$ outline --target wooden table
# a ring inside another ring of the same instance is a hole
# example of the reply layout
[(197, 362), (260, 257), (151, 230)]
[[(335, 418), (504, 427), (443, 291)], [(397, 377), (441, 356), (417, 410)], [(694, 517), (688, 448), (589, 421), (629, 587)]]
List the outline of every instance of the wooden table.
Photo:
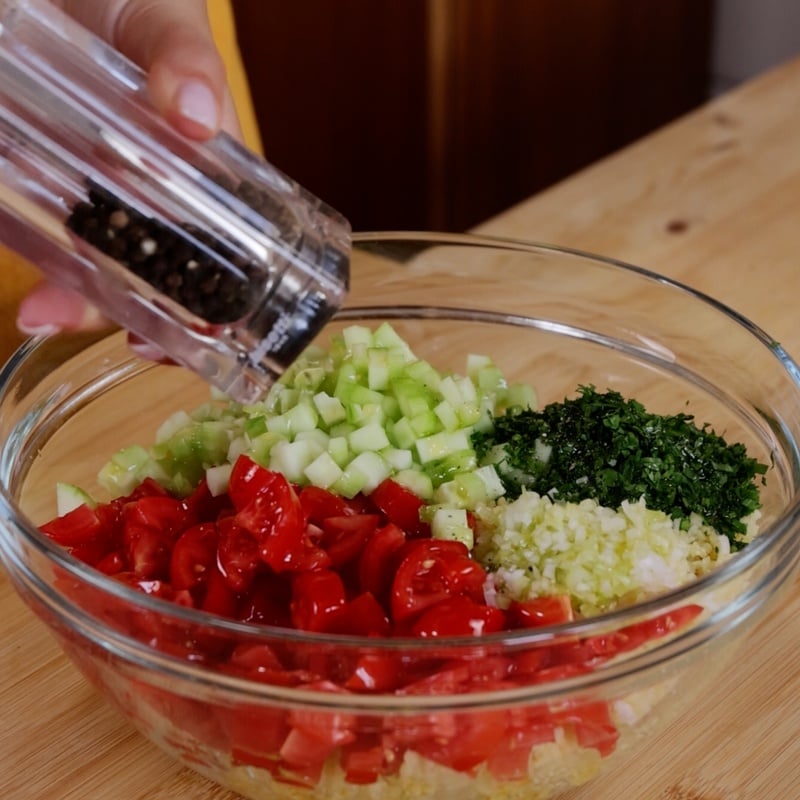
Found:
[[(761, 324), (795, 356), (800, 356), (800, 331), (795, 298), (800, 298), (800, 61), (788, 64), (719, 99), (686, 118), (489, 221), (481, 230), (495, 234), (584, 248), (645, 266), (709, 292)], [(137, 735), (100, 700), (65, 660), (45, 630), (17, 600), (7, 582), (0, 577), (0, 796), (5, 800), (230, 800), (234, 797), (177, 766)], [(569, 800), (790, 800), (800, 797), (800, 661), (800, 592), (795, 585), (785, 603), (756, 634), (739, 663), (708, 697), (676, 725), (662, 734), (625, 767), (599, 783), (573, 792)], [(584, 135), (591, 136), (590, 119)]]

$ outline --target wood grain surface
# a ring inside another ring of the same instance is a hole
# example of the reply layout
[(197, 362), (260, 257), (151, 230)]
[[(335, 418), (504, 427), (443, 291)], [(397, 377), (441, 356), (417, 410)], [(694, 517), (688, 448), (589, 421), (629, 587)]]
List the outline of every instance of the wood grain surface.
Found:
[[(754, 320), (798, 358), (800, 350), (796, 308), (800, 282), (800, 62), (789, 63), (488, 222), (483, 232), (579, 247), (646, 266), (709, 292)], [(231, 800), (235, 797), (171, 762), (138, 735), (96, 696), (61, 654), (44, 627), (22, 605), (5, 579), (0, 578), (0, 796), (5, 800)], [(782, 606), (761, 626), (724, 679), (692, 710), (609, 776), (569, 795), (568, 800), (791, 800), (800, 797), (800, 677), (800, 593), (795, 583)], [(6, 299), (6, 272), (0, 278)]]

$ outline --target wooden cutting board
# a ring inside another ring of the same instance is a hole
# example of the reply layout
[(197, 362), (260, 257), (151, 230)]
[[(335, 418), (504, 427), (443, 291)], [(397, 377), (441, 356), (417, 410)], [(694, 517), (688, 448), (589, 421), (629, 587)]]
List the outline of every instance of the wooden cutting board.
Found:
[[(796, 357), (800, 356), (800, 329), (796, 321), (800, 279), (800, 62), (793, 62), (729, 94), (680, 121), (486, 223), (483, 232), (578, 247), (636, 263), (681, 280), (724, 301), (760, 324)], [(135, 733), (100, 700), (69, 665), (47, 633), (18, 600), (6, 580), (0, 576), (0, 798), (6, 800), (233, 800), (233, 796), (174, 764)], [(725, 677), (689, 714), (653, 740), (609, 777), (571, 793), (565, 800), (792, 800), (800, 799), (800, 593), (796, 582), (781, 605), (753, 636)], [(586, 121), (585, 135), (591, 136), (591, 120)]]

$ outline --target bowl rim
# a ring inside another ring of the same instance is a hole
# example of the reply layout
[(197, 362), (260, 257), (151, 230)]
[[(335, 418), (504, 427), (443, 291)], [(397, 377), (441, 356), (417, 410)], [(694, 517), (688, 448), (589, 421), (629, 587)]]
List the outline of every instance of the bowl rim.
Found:
[[(171, 619), (230, 635), (267, 636), (273, 641), (328, 645), (351, 649), (422, 651), (431, 649), (431, 641), (410, 637), (388, 637), (384, 640), (370, 637), (310, 632), (231, 620), (144, 594), (113, 579), (76, 559), (39, 531), (9, 493), (4, 476), (0, 474), (0, 506), (5, 516), (14, 519), (14, 528), (58, 567), (92, 587), (135, 606), (155, 611)], [(596, 616), (529, 630), (504, 631), (479, 637), (455, 636), (436, 638), (437, 646), (461, 649), (542, 644), (563, 638), (600, 634), (689, 603), (697, 595), (725, 584), (752, 568), (764, 553), (780, 546), (800, 520), (800, 492), (798, 488), (780, 516), (774, 520), (748, 545), (710, 573), (670, 591), (663, 592), (634, 605), (619, 608)], [(474, 234), (396, 231), (355, 233), (352, 237), (354, 245), (385, 242), (415, 242), (433, 245), (475, 246), (535, 253), (560, 253), (603, 264), (688, 294), (743, 328), (778, 359), (791, 380), (800, 388), (800, 367), (779, 344), (758, 326), (727, 305), (678, 281), (626, 262), (580, 250), (530, 241)], [(624, 665), (624, 675), (636, 671), (649, 654), (685, 641), (686, 637), (676, 636), (643, 654), (636, 654), (619, 662), (598, 665), (584, 682), (574, 676), (563, 682), (571, 687), (585, 682), (606, 681), (609, 667)], [(35, 337), (25, 341), (0, 369), (0, 396), (4, 393), (30, 357), (47, 341), (46, 337)], [(343, 315), (359, 313), (364, 307), (344, 308)], [(116, 367), (132, 362), (141, 363), (133, 353)], [(162, 365), (147, 363), (141, 368), (146, 371)], [(175, 662), (198, 669), (176, 657)], [(800, 559), (800, 542), (798, 538), (796, 557)], [(121, 335), (119, 330), (101, 338)], [(158, 659), (172, 658), (157, 652)], [(157, 651), (144, 648), (151, 655)]]

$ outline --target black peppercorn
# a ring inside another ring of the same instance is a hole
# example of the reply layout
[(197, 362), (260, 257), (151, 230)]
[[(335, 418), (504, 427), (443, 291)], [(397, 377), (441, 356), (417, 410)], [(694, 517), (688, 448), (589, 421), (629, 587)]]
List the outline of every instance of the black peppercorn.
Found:
[[(259, 288), (252, 285), (258, 274), (253, 264), (239, 254), (233, 253), (207, 232), (188, 224), (172, 225), (146, 217), (94, 183), (89, 186), (88, 202), (78, 202), (65, 223), (77, 236), (118, 262), (159, 291), (196, 315), (213, 324), (231, 323), (240, 319), (251, 310), (252, 298)], [(245, 190), (243, 200), (255, 199), (251, 186)]]

